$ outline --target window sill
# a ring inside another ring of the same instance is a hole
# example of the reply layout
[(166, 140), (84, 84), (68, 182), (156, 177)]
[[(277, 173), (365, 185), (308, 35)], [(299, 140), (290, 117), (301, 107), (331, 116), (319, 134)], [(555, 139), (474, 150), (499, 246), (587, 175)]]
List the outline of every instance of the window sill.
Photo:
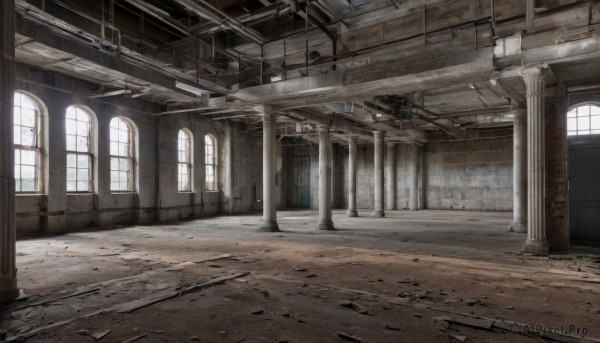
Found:
[(178, 194), (193, 194), (196, 192), (192, 191), (178, 191)]
[(124, 195), (133, 194), (137, 194), (137, 192), (133, 191), (111, 191), (110, 194), (113, 195)]
[(210, 191), (205, 191), (203, 192), (210, 193), (217, 193), (221, 192), (218, 190), (212, 190)]
[(35, 193), (31, 192), (33, 193), (15, 193), (15, 196), (27, 197), (28, 196), (43, 196), (47, 194), (43, 193)]
[(96, 192), (66, 192), (67, 195), (92, 195), (96, 194)]

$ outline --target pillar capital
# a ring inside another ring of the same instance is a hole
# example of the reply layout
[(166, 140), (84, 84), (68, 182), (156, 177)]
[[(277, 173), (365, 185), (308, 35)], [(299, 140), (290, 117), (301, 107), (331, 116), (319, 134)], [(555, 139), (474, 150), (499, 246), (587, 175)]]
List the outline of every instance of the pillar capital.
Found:
[(396, 146), (397, 142), (389, 142), (389, 141), (385, 144), (389, 147), (393, 147), (392, 148)]
[(329, 134), (331, 126), (327, 124), (318, 124), (317, 127), (319, 134)]
[(386, 132), (385, 130), (378, 130), (373, 132), (374, 138), (376, 140), (383, 140), (385, 136)]
[(545, 67), (543, 66), (534, 66), (532, 67), (527, 67), (521, 70), (520, 73), (524, 80), (526, 85), (526, 93), (528, 97), (533, 95), (538, 96), (542, 96), (545, 85), (545, 79), (544, 75)]
[(272, 105), (268, 104), (259, 104), (261, 105), (256, 105), (252, 107), (254, 110), (262, 114), (262, 115), (269, 114), (274, 114), (276, 111)]

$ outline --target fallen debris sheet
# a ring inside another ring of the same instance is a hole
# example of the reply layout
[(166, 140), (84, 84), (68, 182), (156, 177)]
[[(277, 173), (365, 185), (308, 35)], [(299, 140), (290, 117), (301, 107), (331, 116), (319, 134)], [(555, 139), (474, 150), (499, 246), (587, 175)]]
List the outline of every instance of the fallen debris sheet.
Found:
[(338, 336), (343, 339), (348, 341), (360, 343), (361, 342), (363, 342), (363, 339), (356, 336), (355, 336), (341, 332), (338, 332)]
[(369, 312), (365, 308), (358, 304), (354, 302), (350, 301), (345, 301), (341, 303), (340, 306), (350, 308), (356, 311), (361, 314), (366, 315), (368, 315)]
[(121, 342), (122, 343), (130, 343), (145, 337), (147, 336), (147, 333), (144, 333), (134, 337)]
[[(119, 313), (129, 313), (150, 305), (176, 297), (188, 293), (233, 279), (245, 276), (249, 274), (248, 272), (238, 272), (212, 277), (192, 284), (192, 285), (178, 289), (178, 290), (163, 294), (159, 296), (152, 296), (117, 305), (112, 307), (98, 310), (84, 315), (80, 315), (72, 318), (56, 322), (33, 329), (29, 329), (25, 332), (14, 336), (6, 337), (5, 342), (17, 341), (35, 336), (50, 329), (66, 325), (81, 319), (115, 311)], [(118, 279), (131, 279), (132, 277)], [(107, 333), (97, 339), (104, 337)], [(109, 281), (114, 283), (114, 280)]]
[(231, 254), (223, 254), (221, 255), (210, 257), (205, 258), (194, 261), (194, 263), (198, 264), (206, 262), (224, 259), (229, 258), (233, 257), (232, 256)]
[(179, 290), (170, 292), (164, 294), (151, 296), (115, 306), (114, 310), (119, 313), (129, 313), (153, 304), (167, 300), (196, 290), (208, 287), (212, 285), (221, 283), (228, 280), (242, 277), (250, 273), (245, 272), (238, 273), (226, 274), (211, 279), (207, 281), (203, 281), (192, 284), (191, 286), (185, 287)]
[(109, 334), (112, 330), (111, 329), (107, 329), (105, 330), (101, 330), (90, 334), (90, 337), (94, 338), (96, 340), (100, 340)]

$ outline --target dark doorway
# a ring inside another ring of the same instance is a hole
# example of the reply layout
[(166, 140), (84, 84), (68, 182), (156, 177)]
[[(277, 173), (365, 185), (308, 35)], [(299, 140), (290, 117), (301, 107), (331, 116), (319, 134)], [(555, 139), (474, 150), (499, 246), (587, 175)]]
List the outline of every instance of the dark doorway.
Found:
[(568, 165), (569, 185), (569, 217), (570, 235), (571, 241), (575, 244), (593, 245), (597, 246), (600, 245), (600, 137), (596, 135), (569, 137), (569, 161)]
[(293, 188), (294, 196), (293, 198), (295, 203), (292, 205), (295, 207), (299, 207), (306, 208), (310, 207), (310, 156), (294, 156), (294, 184)]

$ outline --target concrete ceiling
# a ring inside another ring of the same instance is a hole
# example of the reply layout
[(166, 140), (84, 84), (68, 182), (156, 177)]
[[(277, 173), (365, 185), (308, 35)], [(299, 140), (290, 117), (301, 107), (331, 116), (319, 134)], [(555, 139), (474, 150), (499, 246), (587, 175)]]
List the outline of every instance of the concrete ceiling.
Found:
[[(281, 132), (298, 120), (318, 123), (338, 115), (340, 134), (362, 134), (379, 129), (389, 129), (392, 137), (406, 141), (423, 140), (426, 130), (441, 130), (458, 137), (461, 129), (511, 125), (510, 102), (524, 102), (525, 87), (518, 71), (522, 65), (545, 63), (550, 65), (556, 81), (581, 82), (600, 79), (600, 70), (595, 50), (600, 43), (595, 37), (559, 44), (543, 44), (553, 31), (518, 39), (518, 49), (511, 52), (510, 47), (516, 39), (499, 31), (520, 32), (512, 22), (525, 22), (519, 10), (501, 7), (496, 16), (515, 19), (503, 28), (493, 24), (485, 13), (490, 8), (472, 9), (471, 17), (459, 11), (475, 6), (471, 1), (455, 1), (450, 4), (445, 0), (368, 1), (316, 0), (307, 5), (306, 1), (236, 0), (115, 0), (113, 9), (107, 2), (55, 0), (16, 0), (17, 15), (16, 56), (18, 62), (72, 76), (98, 85), (98, 92), (128, 89), (130, 96), (165, 105), (165, 115), (183, 110), (248, 122), (248, 118), (259, 114), (248, 109), (266, 103), (276, 106), (288, 118), (282, 121)], [(414, 116), (408, 122), (388, 115), (379, 118), (333, 110), (331, 104), (350, 102), (356, 104), (400, 97), (414, 102), (415, 94), (423, 94)], [(440, 28), (412, 36), (420, 24)], [(458, 13), (454, 18), (436, 11), (444, 8)], [(189, 86), (203, 90), (201, 97), (189, 91)], [(547, 16), (556, 16), (556, 7)], [(274, 76), (285, 79), (276, 82)], [(580, 8), (571, 6), (571, 12)]]

